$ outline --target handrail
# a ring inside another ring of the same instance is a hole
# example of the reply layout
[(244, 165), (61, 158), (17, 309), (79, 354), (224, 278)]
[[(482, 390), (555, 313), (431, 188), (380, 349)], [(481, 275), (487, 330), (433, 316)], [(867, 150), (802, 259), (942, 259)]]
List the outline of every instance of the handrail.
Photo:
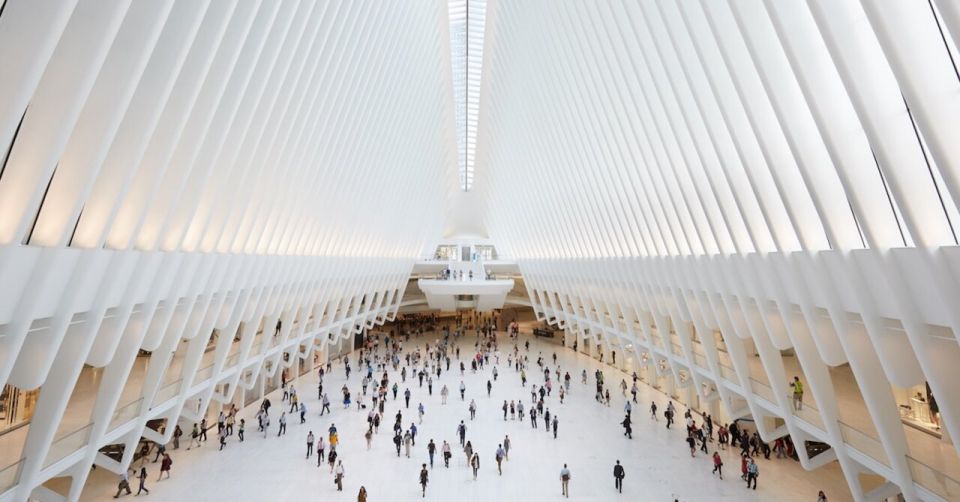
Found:
[(204, 382), (212, 377), (213, 369), (213, 363), (210, 364), (199, 370), (196, 375), (192, 384), (196, 385)]
[(155, 406), (174, 398), (179, 392), (182, 381), (182, 378), (165, 384), (157, 392), (154, 401), (154, 406)]
[(20, 476), (24, 461), (22, 457), (21, 459), (7, 466), (0, 470), (0, 496), (15, 486), (19, 481)]
[(116, 409), (113, 414), (110, 423), (109, 430), (113, 430), (118, 426), (136, 417), (139, 412), (140, 406), (143, 402), (144, 399), (141, 397), (131, 402)]
[(907, 462), (910, 470), (911, 476), (915, 483), (927, 489), (946, 500), (960, 500), (960, 481), (908, 455), (907, 456)]
[(760, 381), (752, 377), (750, 377), (751, 386), (756, 394), (772, 403), (777, 404), (772, 388), (767, 384)]
[(81, 427), (65, 434), (60, 437), (55, 439), (51, 445), (43, 465), (47, 467), (58, 461), (83, 448), (88, 442), (93, 423), (89, 423)]
[(838, 423), (844, 442), (851, 447), (856, 449), (884, 465), (889, 467), (890, 463), (881, 443), (878, 439), (872, 437), (862, 431), (858, 430), (840, 420)]

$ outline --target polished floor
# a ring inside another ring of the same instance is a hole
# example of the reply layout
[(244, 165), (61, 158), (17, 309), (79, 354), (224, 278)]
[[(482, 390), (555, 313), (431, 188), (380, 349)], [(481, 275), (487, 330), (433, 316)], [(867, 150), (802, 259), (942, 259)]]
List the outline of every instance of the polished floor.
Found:
[[(593, 400), (593, 369), (602, 368), (608, 381), (617, 383), (626, 376), (613, 368), (549, 342), (531, 339), (528, 387), (522, 388), (518, 374), (505, 366), (507, 343), (502, 336), (500, 373), (489, 398), (485, 388), (492, 365), (483, 372), (465, 373), (466, 399), (461, 401), (457, 392), (461, 378), (456, 360), (434, 385), (432, 397), (411, 378), (401, 385), (400, 398), (388, 402), (384, 422), (369, 451), (365, 444), (366, 413), (332, 404), (333, 413), (319, 417), (315, 374), (303, 377), (295, 384), (309, 407), (305, 425), (291, 415), (286, 436), (276, 437), (281, 396), (276, 392), (270, 396), (274, 405), (269, 436), (256, 433), (255, 406), (241, 411), (248, 423), (246, 442), (240, 443), (232, 436), (223, 451), (218, 451), (214, 432), (200, 449), (172, 451), (174, 462), (171, 478), (156, 482), (159, 464), (147, 463), (152, 500), (311, 500), (328, 497), (354, 501), (361, 485), (366, 487), (371, 501), (421, 499), (418, 478), (420, 464), (427, 461), (427, 441), (450, 442), (454, 452), (449, 470), (443, 467), (438, 454), (425, 498), (439, 500), (560, 500), (559, 470), (567, 462), (572, 473), (571, 500), (678, 500), (685, 501), (816, 500), (817, 491), (824, 488), (832, 501), (851, 500), (837, 464), (807, 473), (794, 460), (760, 459), (759, 489), (748, 491), (739, 477), (739, 459), (733, 451), (723, 453), (727, 475), (721, 480), (711, 474), (712, 462), (704, 454), (690, 459), (682, 426), (667, 431), (662, 420), (654, 423), (646, 411), (652, 399), (664, 407), (667, 397), (648, 386), (641, 386), (641, 403), (634, 412), (634, 438), (628, 441), (619, 425), (625, 400), (617, 392), (609, 408)], [(525, 421), (503, 421), (502, 400), (523, 400), (529, 409), (531, 383), (542, 383), (535, 361), (541, 352), (548, 361), (556, 351), (561, 369), (573, 375), (572, 392), (561, 405), (556, 392), (545, 400), (551, 413), (559, 413), (558, 439)], [(337, 495), (330, 469), (304, 457), (307, 431), (325, 435), (332, 422), (338, 427), (342, 443), (338, 449), (345, 471), (344, 493)], [(389, 434), (397, 409), (402, 410), (404, 427), (416, 420), (416, 406), (422, 401), (427, 409), (411, 458), (397, 456)], [(100, 469), (91, 475), (82, 500), (112, 500), (117, 477)], [(461, 419), (468, 425), (467, 437), (481, 454), (479, 478), (474, 481), (458, 443), (455, 429)], [(504, 435), (511, 437), (510, 461), (505, 462), (502, 476), (498, 476), (493, 454)], [(325, 388), (336, 403), (345, 376), (341, 365), (325, 378)], [(622, 496), (614, 493), (612, 471), (617, 458), (625, 465), (626, 477)], [(360, 378), (355, 370), (348, 383), (355, 396), (359, 392)], [(451, 389), (448, 404), (442, 406), (439, 390), (445, 384)], [(409, 410), (403, 407), (403, 388), (409, 387), (413, 395)], [(474, 398), (478, 404), (477, 419), (469, 420), (468, 404)], [(464, 359), (476, 338), (460, 338)], [(578, 374), (585, 367), (590, 375), (587, 385), (582, 384)], [(405, 348), (424, 343), (428, 338), (414, 339)], [(401, 378), (391, 372), (391, 384)]]

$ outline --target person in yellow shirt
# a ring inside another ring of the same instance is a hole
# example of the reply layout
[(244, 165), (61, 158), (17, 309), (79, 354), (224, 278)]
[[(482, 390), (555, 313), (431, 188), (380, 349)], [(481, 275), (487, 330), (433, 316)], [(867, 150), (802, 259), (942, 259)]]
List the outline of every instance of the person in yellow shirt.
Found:
[(798, 376), (794, 376), (794, 381), (790, 383), (790, 386), (793, 387), (793, 406), (796, 411), (802, 411), (803, 385)]

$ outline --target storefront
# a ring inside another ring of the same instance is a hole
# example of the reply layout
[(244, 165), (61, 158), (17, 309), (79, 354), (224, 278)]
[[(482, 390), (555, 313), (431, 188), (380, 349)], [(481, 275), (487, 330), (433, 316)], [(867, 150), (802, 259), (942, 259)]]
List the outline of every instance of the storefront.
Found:
[(39, 393), (39, 389), (28, 391), (24, 391), (16, 387), (10, 385), (6, 385), (0, 394), (0, 435), (26, 424), (31, 420)]
[(938, 437), (942, 436), (939, 412), (936, 400), (928, 384), (927, 383), (907, 388), (893, 386), (894, 395), (898, 404), (902, 421), (908, 425)]

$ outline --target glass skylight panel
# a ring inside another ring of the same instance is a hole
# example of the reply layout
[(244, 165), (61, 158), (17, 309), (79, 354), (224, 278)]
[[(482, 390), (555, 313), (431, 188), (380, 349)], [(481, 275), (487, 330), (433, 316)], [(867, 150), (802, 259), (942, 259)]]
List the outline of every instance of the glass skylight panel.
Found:
[(448, 0), (450, 26), (452, 67), (456, 120), (460, 188), (466, 192), (472, 187), (474, 164), (474, 150), (476, 146), (476, 139), (483, 54), (483, 43), (486, 7), (486, 0)]

